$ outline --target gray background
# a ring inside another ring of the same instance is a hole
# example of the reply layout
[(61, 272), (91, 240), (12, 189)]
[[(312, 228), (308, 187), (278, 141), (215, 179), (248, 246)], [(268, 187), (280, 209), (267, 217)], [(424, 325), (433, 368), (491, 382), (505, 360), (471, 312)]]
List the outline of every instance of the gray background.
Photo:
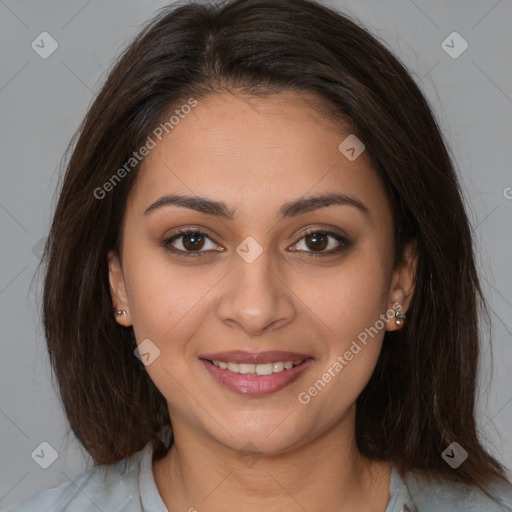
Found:
[[(135, 0), (99, 0), (48, 1), (0, 0), (0, 38), (2, 50), (0, 70), (0, 105), (2, 114), (0, 216), (2, 238), (0, 282), (0, 301), (2, 328), (2, 356), (0, 372), (0, 510), (6, 509), (39, 489), (55, 486), (79, 474), (91, 465), (91, 460), (72, 436), (66, 437), (66, 421), (52, 384), (37, 305), (39, 287), (34, 277), (41, 243), (48, 231), (62, 154), (104, 79), (113, 59), (145, 20), (167, 2)], [(486, 295), (492, 308), (491, 329), (483, 332), (481, 387), (478, 421), (486, 444), (490, 451), (512, 469), (512, 273), (511, 269), (512, 171), (512, 76), (510, 62), (512, 43), (512, 2), (508, 0), (413, 0), (331, 0), (325, 3), (358, 18), (362, 24), (391, 48), (403, 60), (430, 101), (457, 163), (477, 244), (478, 263)], [(60, 46), (51, 56), (44, 60), (30, 46), (43, 31), (49, 32)], [(58, 451), (58, 458), (48, 469), (42, 469), (30, 455), (44, 441)], [(470, 44), (458, 58), (452, 58), (440, 44), (455, 30)]]

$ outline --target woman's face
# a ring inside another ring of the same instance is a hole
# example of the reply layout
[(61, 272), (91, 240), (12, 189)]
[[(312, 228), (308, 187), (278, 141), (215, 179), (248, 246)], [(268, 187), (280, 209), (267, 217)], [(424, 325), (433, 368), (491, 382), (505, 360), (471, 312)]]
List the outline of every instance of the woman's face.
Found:
[[(413, 258), (408, 256), (401, 267), (393, 271), (393, 226), (390, 204), (365, 152), (350, 139), (340, 145), (351, 133), (340, 133), (296, 94), (285, 93), (260, 99), (217, 94), (199, 102), (148, 155), (129, 197), (123, 225), (122, 260), (110, 253), (110, 280), (114, 307), (128, 311), (116, 320), (123, 325), (131, 325), (151, 379), (166, 398), (174, 428), (182, 427), (236, 450), (251, 442), (262, 453), (280, 453), (301, 445), (344, 423), (352, 425), (355, 401), (372, 375), (386, 330), (395, 329), (393, 304), (400, 302), (405, 313), (413, 290)], [(338, 197), (338, 201), (308, 201), (323, 196)], [(177, 234), (182, 229), (192, 230), (195, 234)], [(290, 362), (303, 362), (289, 369)], [(187, 200), (170, 200), (185, 195)]]

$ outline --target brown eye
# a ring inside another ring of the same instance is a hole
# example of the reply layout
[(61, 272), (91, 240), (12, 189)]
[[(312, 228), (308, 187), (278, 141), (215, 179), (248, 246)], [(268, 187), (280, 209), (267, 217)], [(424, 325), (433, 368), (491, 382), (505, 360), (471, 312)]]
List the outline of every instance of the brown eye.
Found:
[[(217, 246), (209, 236), (202, 232), (197, 230), (184, 230), (163, 241), (162, 246), (171, 252), (185, 256), (202, 256), (213, 251), (218, 251)], [(211, 247), (206, 247), (207, 250), (203, 250), (209, 243)]]
[(190, 232), (190, 233), (183, 235), (183, 246), (188, 250), (192, 250), (201, 249), (204, 245), (205, 238), (200, 234), (196, 232)]
[[(351, 243), (347, 238), (337, 233), (319, 230), (315, 230), (304, 234), (297, 244), (294, 245), (292, 250), (296, 252), (303, 252), (311, 256), (327, 256), (339, 253), (350, 247)], [(330, 241), (335, 240), (334, 247), (330, 247), (334, 244)], [(305, 246), (305, 249), (301, 248), (301, 245)], [(330, 250), (325, 250), (328, 246)]]
[(315, 232), (305, 236), (306, 244), (310, 249), (315, 250), (323, 250), (328, 244), (328, 237), (321, 232), (317, 233)]

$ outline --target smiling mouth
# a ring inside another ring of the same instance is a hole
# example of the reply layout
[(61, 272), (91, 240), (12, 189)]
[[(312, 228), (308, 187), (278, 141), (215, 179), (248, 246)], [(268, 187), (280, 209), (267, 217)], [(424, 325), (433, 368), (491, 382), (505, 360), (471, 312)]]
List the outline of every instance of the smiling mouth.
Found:
[(299, 359), (301, 360), (289, 361), (280, 361), (256, 364), (250, 363), (244, 363), (230, 362), (215, 360), (209, 360), (210, 363), (219, 368), (233, 373), (251, 376), (266, 376), (271, 374), (284, 372), (303, 363), (305, 359)]
[[(257, 354), (252, 354), (245, 352), (230, 352), (207, 355), (199, 358), (212, 377), (220, 384), (233, 392), (244, 395), (261, 396), (279, 391), (292, 383), (300, 377), (315, 360), (303, 354), (276, 351)], [(227, 361), (222, 359), (231, 359)]]

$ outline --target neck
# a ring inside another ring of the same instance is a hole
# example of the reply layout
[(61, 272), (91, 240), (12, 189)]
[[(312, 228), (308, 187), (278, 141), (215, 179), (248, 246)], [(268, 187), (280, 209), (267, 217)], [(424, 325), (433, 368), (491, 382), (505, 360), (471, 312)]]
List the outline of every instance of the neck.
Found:
[(362, 457), (356, 446), (354, 433), (355, 405), (339, 423), (313, 440), (282, 453), (270, 455), (237, 451), (220, 444), (213, 439), (185, 425), (173, 424), (174, 442), (168, 454), (162, 459), (153, 463), (153, 471), (158, 490), (169, 511), (180, 510), (219, 512), (239, 511), (241, 507), (246, 512), (265, 510), (271, 512), (280, 510), (301, 511), (326, 511), (347, 512), (352, 510), (384, 512), (389, 500), (390, 465), (385, 462), (371, 461)]

